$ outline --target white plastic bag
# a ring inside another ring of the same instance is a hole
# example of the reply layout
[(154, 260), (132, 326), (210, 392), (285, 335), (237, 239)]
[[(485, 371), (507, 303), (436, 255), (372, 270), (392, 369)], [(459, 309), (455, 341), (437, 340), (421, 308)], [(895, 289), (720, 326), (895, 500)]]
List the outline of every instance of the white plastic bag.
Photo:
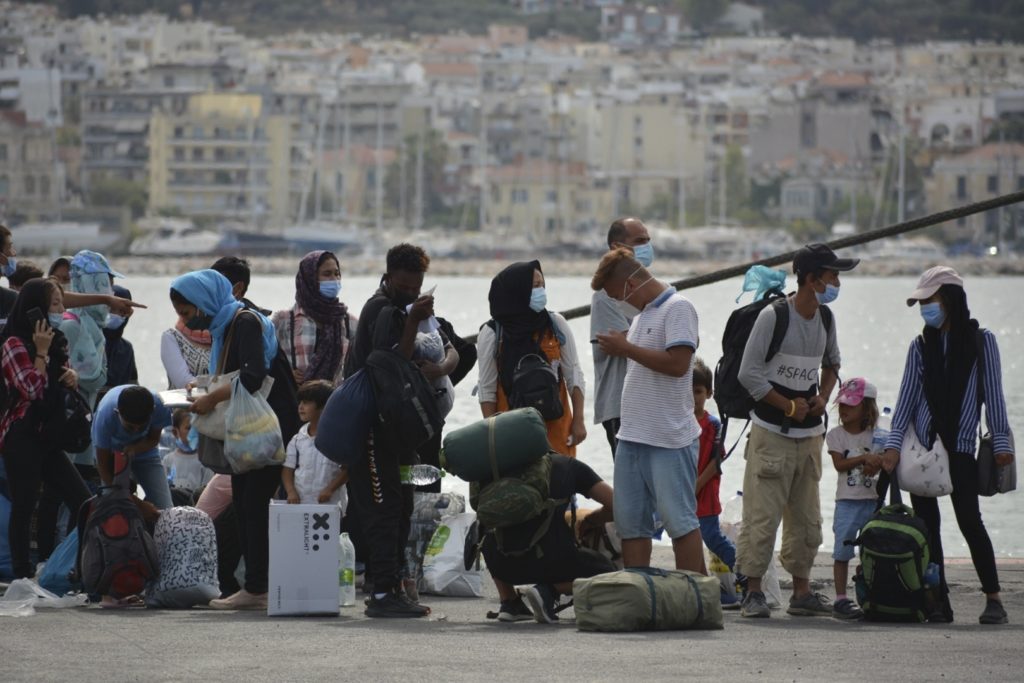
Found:
[[(473, 534), (476, 518), (475, 513), (469, 512), (447, 516), (442, 519), (425, 553), (423, 564), (423, 576), (420, 587), (420, 592), (453, 597), (482, 597), (482, 574), (478, 562), (474, 562), (475, 556), (467, 546), (473, 543)], [(467, 559), (472, 563), (467, 567)]]
[[(737, 492), (736, 496), (729, 500), (724, 507), (720, 527), (725, 535), (738, 546), (738, 540), (742, 522), (742, 492)], [(762, 591), (765, 595), (767, 604), (772, 608), (780, 608), (783, 604), (783, 597), (775, 563), (773, 550), (768, 567), (762, 579)]]
[(34, 614), (35, 608), (62, 608), (83, 606), (88, 603), (88, 597), (84, 594), (71, 594), (64, 596), (59, 596), (41, 587), (32, 580), (23, 578), (13, 581), (0, 599), (0, 616), (30, 616)]
[(225, 430), (224, 455), (234, 473), (239, 474), (269, 466), (282, 464), (285, 459), (285, 449), (278, 419), (262, 394), (250, 394), (237, 376), (232, 382), (232, 395), (225, 417)]

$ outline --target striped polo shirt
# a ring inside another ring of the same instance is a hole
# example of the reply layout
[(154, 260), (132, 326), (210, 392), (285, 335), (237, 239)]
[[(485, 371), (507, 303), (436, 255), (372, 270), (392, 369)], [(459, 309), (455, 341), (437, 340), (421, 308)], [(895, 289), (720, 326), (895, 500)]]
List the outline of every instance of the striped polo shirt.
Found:
[[(924, 392), (924, 368), (921, 337), (917, 337), (910, 346), (886, 448), (901, 450), (904, 436), (908, 429), (914, 428), (921, 444), (931, 445), (932, 417)], [(994, 453), (1014, 453), (1003, 390), (1000, 356), (996, 337), (988, 330), (984, 330), (984, 392), (988, 429), (992, 435)], [(960, 423), (955, 452), (974, 454), (977, 447), (978, 427), (981, 416), (977, 393), (978, 363), (974, 363), (968, 379), (960, 411)], [(945, 348), (948, 337), (944, 332), (942, 339)]]
[[(694, 413), (692, 381), (692, 364), (683, 377), (675, 377), (652, 370), (629, 358), (622, 391), (621, 424), (617, 437), (621, 440), (672, 449), (686, 447), (700, 437), (701, 429)], [(694, 305), (670, 286), (632, 320), (627, 341), (643, 348), (663, 351), (679, 346), (687, 346), (696, 351), (699, 342), (698, 318)]]

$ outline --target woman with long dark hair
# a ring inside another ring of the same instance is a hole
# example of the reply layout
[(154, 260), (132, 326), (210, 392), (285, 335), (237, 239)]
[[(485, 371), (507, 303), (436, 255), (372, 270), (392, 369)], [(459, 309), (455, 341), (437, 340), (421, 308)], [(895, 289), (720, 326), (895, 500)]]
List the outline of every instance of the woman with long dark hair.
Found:
[(3, 330), (0, 363), (6, 388), (0, 425), (0, 441), (12, 505), (9, 527), (9, 537), (14, 575), (18, 578), (34, 576), (34, 568), (29, 557), (31, 516), (35, 507), (41, 482), (52, 488), (72, 512), (77, 511), (90, 494), (78, 471), (55, 442), (55, 429), (43, 429), (63, 407), (60, 384), (72, 390), (77, 387), (77, 373), (69, 367), (67, 340), (58, 329), (64, 313), (62, 290), (54, 280), (32, 279), (21, 290)]
[[(176, 311), (190, 330), (210, 330), (211, 342), (210, 372), (238, 372), (241, 385), (252, 394), (258, 392), (269, 373), (275, 380), (267, 401), (278, 418), (284, 443), (288, 443), (299, 427), (295, 385), (285, 366), (278, 361), (278, 346), (273, 325), (262, 314), (248, 309), (232, 295), (231, 282), (214, 270), (202, 270), (180, 276), (171, 283), (170, 297)], [(267, 605), (268, 575), (268, 546), (269, 502), (281, 483), (281, 465), (274, 465), (231, 476), (232, 494), (246, 566), (244, 587), (229, 597), (212, 601), (211, 607), (222, 609), (265, 609)], [(231, 399), (231, 386), (225, 386), (198, 397), (191, 406), (191, 411), (200, 415), (209, 413), (220, 403)], [(200, 452), (209, 437), (200, 434)]]
[[(884, 460), (885, 469), (891, 472), (897, 464), (906, 431), (913, 428), (921, 443), (929, 447), (939, 438), (949, 455), (949, 470), (953, 486), (951, 498), (957, 522), (966, 541), (987, 601), (979, 620), (983, 624), (1006, 624), (1008, 619), (1002, 603), (993, 547), (980, 515), (976, 453), (982, 403), (985, 409), (997, 463), (1006, 465), (1014, 460), (1013, 447), (1002, 385), (999, 348), (993, 333), (972, 320), (962, 279), (951, 267), (937, 266), (923, 273), (916, 289), (907, 300), (908, 307), (918, 303), (925, 325), (921, 335), (911, 342)], [(940, 566), (940, 602), (928, 620), (947, 623), (953, 620), (943, 565), (939, 507), (937, 498), (910, 495), (914, 511), (928, 526), (930, 558)], [(984, 386), (983, 397), (978, 396), (979, 381)], [(979, 380), (979, 366), (985, 371)]]
[(291, 364), (297, 385), (312, 380), (326, 380), (337, 386), (343, 377), (343, 361), (357, 324), (356, 318), (350, 315), (346, 306), (339, 298), (341, 287), (341, 273), (339, 261), (332, 252), (318, 250), (306, 254), (300, 262), (295, 281), (295, 303), (292, 308), (275, 312), (272, 321), (276, 329), (278, 342)]

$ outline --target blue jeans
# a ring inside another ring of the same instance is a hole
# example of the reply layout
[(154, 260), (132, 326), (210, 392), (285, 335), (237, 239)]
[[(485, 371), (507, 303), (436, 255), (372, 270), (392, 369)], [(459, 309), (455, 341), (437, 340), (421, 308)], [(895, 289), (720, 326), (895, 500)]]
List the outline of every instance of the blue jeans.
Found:
[(155, 449), (152, 453), (140, 454), (131, 459), (131, 470), (132, 476), (145, 493), (145, 499), (153, 504), (159, 509), (170, 509), (173, 505), (166, 473)]
[(733, 542), (721, 531), (718, 514), (698, 517), (702, 539), (707, 548), (717, 556), (728, 566), (731, 571), (735, 572), (736, 549)]

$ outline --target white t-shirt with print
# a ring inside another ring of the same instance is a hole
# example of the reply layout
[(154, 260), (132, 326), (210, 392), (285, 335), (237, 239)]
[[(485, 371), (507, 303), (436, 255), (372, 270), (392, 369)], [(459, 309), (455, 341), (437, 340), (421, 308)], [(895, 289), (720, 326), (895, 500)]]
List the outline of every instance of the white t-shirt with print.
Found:
[[(300, 497), (300, 504), (319, 504), (318, 496), (341, 471), (341, 466), (328, 459), (315, 447), (314, 438), (308, 434), (309, 425), (305, 424), (288, 444), (284, 466), (295, 470), (294, 475), (295, 488)], [(347, 495), (345, 485), (334, 492), (330, 502), (338, 504), (344, 512), (347, 502)]]
[[(838, 452), (845, 458), (856, 457), (872, 452), (873, 430), (867, 428), (859, 434), (852, 434), (848, 432), (840, 425), (828, 431), (826, 438), (827, 449), (830, 453)], [(877, 498), (877, 492), (876, 488), (878, 476), (868, 477), (864, 475), (861, 466), (851, 470), (838, 473), (836, 500), (864, 500)]]

